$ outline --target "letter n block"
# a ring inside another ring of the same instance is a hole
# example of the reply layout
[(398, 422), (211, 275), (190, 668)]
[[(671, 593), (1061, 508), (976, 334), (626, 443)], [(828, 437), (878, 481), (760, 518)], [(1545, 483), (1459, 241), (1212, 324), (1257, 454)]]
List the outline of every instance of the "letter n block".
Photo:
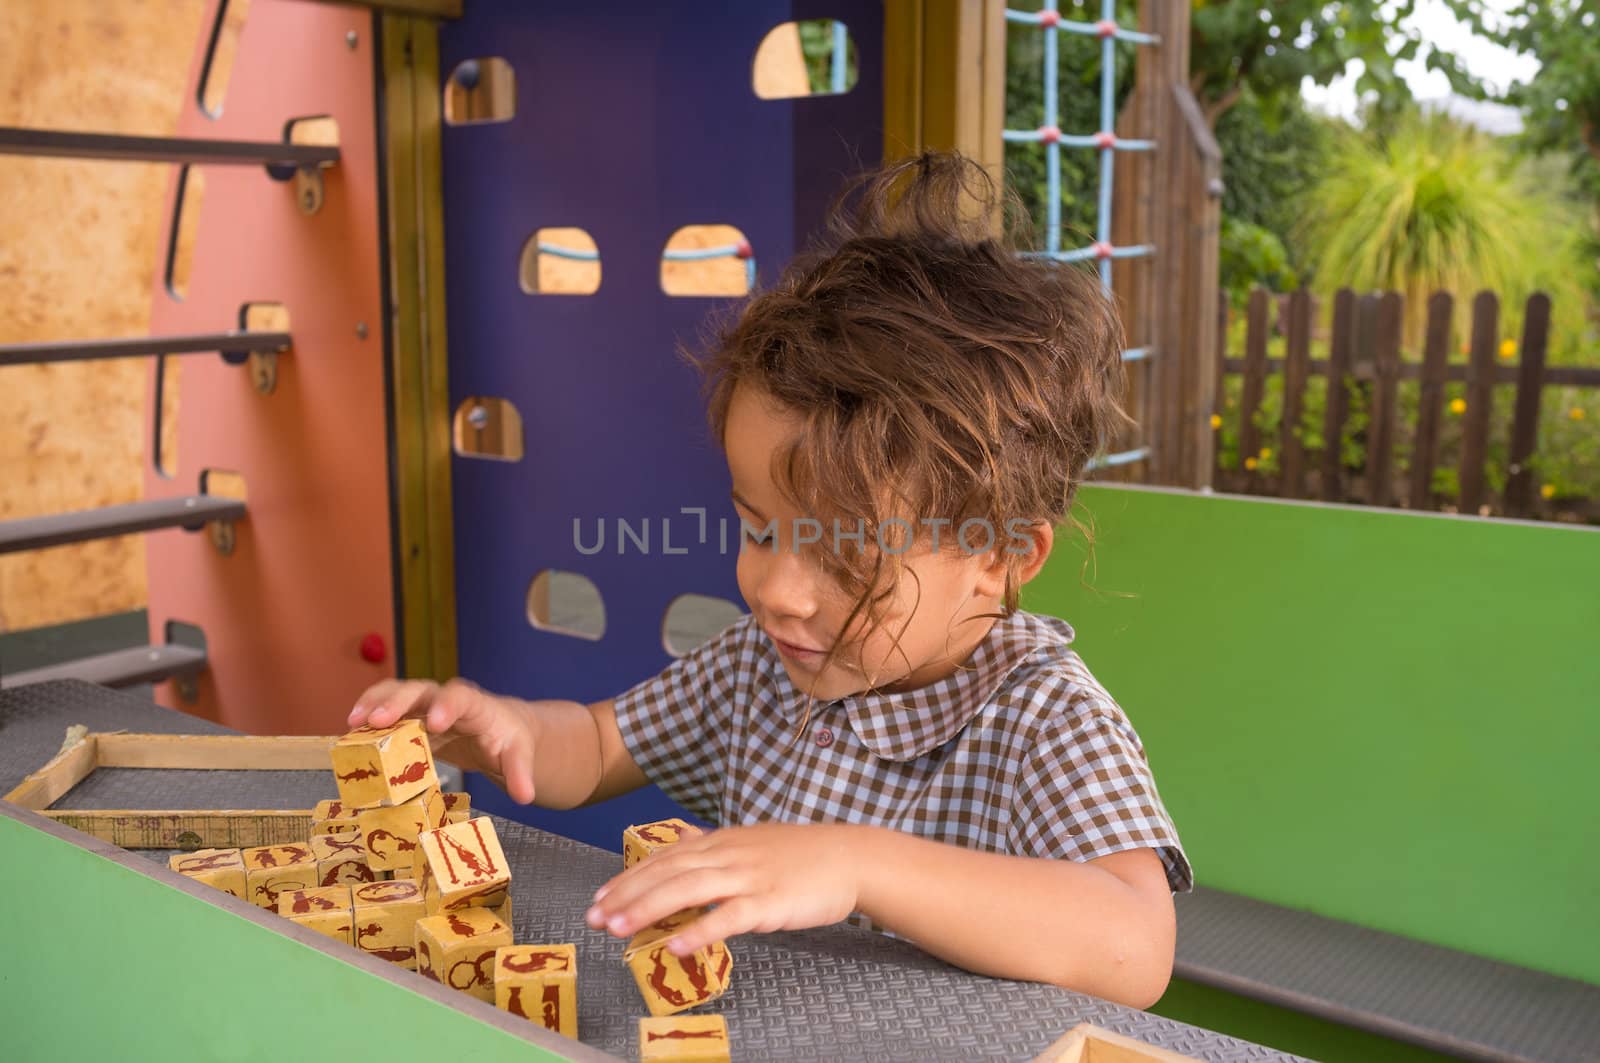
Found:
[(427, 917), (416, 922), (414, 944), (419, 974), (490, 1003), (494, 1002), (494, 972), (496, 950), (513, 943), (512, 929), (486, 908), (474, 907)]
[(278, 914), (292, 921), (347, 945), (353, 944), (351, 886), (335, 886), (288, 890), (279, 895), (277, 909)]
[(497, 1007), (541, 1024), (548, 1029), (576, 1039), (578, 1029), (576, 990), (577, 964), (576, 950), (573, 944), (517, 945), (499, 948), (496, 953), (494, 972), (494, 999)]
[(496, 908), (504, 901), (512, 878), (491, 820), (486, 817), (476, 817), (463, 822), (424, 832), (421, 837), (421, 847), (427, 866), (426, 872), (439, 892), (439, 910), (444, 911), (473, 907)]
[(701, 830), (681, 819), (675, 818), (647, 824), (629, 826), (623, 834), (623, 860), (625, 869), (638, 863), (654, 852), (688, 837), (701, 835)]
[(247, 880), (246, 871), (240, 848), (227, 849), (204, 849), (192, 852), (173, 854), (169, 859), (169, 866), (171, 870), (218, 889), (240, 899), (247, 899)]
[(357, 948), (408, 969), (415, 969), (415, 925), (426, 915), (420, 884), (407, 880), (372, 882), (352, 888), (354, 942)]
[(674, 1063), (730, 1063), (730, 1045), (726, 1020), (723, 1015), (680, 1015), (676, 1016), (641, 1018), (639, 1022), (639, 1063), (667, 1061)]
[(342, 804), (347, 810), (399, 804), (430, 788), (438, 790), (438, 781), (427, 734), (420, 720), (408, 719), (386, 728), (360, 728), (341, 737), (331, 749), (332, 765)]
[(397, 805), (375, 807), (361, 810), (358, 814), (359, 834), (366, 849), (368, 866), (374, 871), (403, 871), (412, 868), (419, 836), (423, 831), (437, 828), (445, 823), (444, 802), (437, 788), (430, 788)]
[(723, 942), (715, 942), (681, 958), (667, 950), (667, 942), (675, 932), (706, 913), (706, 907), (678, 912), (637, 933), (624, 951), (624, 958), (652, 1015), (670, 1015), (705, 1003), (718, 997), (727, 989), (731, 972), (731, 955)]
[(378, 876), (369, 865), (367, 851), (359, 835), (345, 832), (332, 834), (312, 835), (309, 844), (318, 867), (318, 886), (325, 887), (362, 884), (376, 881)]
[(248, 894), (246, 899), (261, 907), (276, 911), (278, 895), (288, 890), (311, 888), (318, 886), (317, 862), (309, 845), (291, 845), (248, 847), (241, 854), (246, 869)]

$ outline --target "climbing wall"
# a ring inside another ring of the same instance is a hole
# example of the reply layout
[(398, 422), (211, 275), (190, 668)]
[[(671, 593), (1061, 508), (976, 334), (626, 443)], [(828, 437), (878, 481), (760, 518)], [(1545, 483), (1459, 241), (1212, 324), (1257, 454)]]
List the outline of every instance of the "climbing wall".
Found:
[[(453, 406), (497, 435), (503, 420), (483, 400), (509, 401), (520, 419), (521, 458), (456, 457), (453, 471), (458, 623), (462, 674), (493, 690), (522, 696), (596, 700), (618, 693), (669, 664), (664, 635), (668, 607), (682, 594), (696, 594), (740, 604), (734, 573), (735, 534), (721, 550), (715, 522), (733, 517), (725, 461), (707, 432), (697, 377), (674, 353), (702, 336), (708, 317), (737, 305), (727, 297), (668, 296), (662, 289), (662, 256), (672, 234), (689, 225), (731, 225), (748, 244), (749, 258), (733, 262), (734, 276), (753, 259), (757, 285), (768, 283), (817, 224), (844, 176), (879, 161), (882, 141), (882, 3), (854, 0), (826, 5), (753, 0), (735, 5), (623, 2), (604, 6), (472, 0), (463, 19), (440, 27), (442, 92), (461, 63), (498, 57), (511, 67), (516, 112), (507, 120), (445, 126), (443, 143), (450, 379)], [(843, 20), (859, 57), (858, 79), (849, 92), (793, 99), (759, 99), (752, 86), (752, 65), (761, 42), (780, 23), (821, 18)], [(584, 229), (599, 257), (599, 285), (588, 295), (530, 293), (519, 279), (525, 246), (540, 229)], [(475, 782), (475, 801), (565, 834), (615, 848), (624, 823), (676, 813), (653, 788), (588, 811), (548, 813), (511, 808), (487, 783)], [(599, 600), (563, 625), (555, 583), (536, 587), (534, 578), (546, 570), (591, 585)], [(650, 524), (650, 548), (617, 547), (617, 519)], [(604, 521), (606, 548), (586, 553), (574, 541), (574, 520), (581, 521), (586, 550)], [(529, 623), (530, 605), (535, 615), (599, 638), (576, 636)], [(709, 542), (699, 543), (694, 506), (708, 511)], [(670, 520), (673, 550), (661, 541), (661, 521)]]

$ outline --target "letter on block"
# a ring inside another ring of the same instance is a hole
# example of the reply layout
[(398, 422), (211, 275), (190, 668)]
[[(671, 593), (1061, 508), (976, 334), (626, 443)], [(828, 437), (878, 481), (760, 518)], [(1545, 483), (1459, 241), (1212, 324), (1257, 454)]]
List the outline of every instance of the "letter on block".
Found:
[(678, 842), (684, 838), (701, 835), (701, 830), (681, 819), (675, 818), (647, 824), (629, 826), (623, 834), (623, 860), (625, 869), (638, 863), (657, 850)]
[(420, 886), (413, 881), (397, 880), (355, 886), (352, 890), (355, 944), (357, 948), (408, 969), (416, 969), (415, 944), (415, 924), (426, 915)]
[(174, 854), (169, 859), (170, 869), (202, 883), (224, 891), (239, 899), (247, 899), (246, 871), (240, 848), (228, 849), (204, 849), (192, 852)]
[(490, 1003), (494, 1002), (494, 971), (496, 950), (513, 943), (513, 930), (486, 908), (469, 908), (464, 910), (447, 912), (419, 920), (416, 925), (414, 944), (416, 951), (418, 973)]
[(456, 910), (469, 907), (496, 908), (505, 900), (511, 878), (504, 855), (491, 820), (486, 817), (476, 817), (465, 822), (423, 832), (421, 846), (427, 865), (427, 870), (439, 892), (440, 910)]
[(683, 1015), (677, 1016), (643, 1018), (639, 1019), (639, 1063), (671, 1060), (675, 1063), (730, 1063), (730, 1045), (726, 1020), (723, 1015)]
[(353, 944), (351, 887), (346, 886), (289, 890), (279, 894), (277, 913), (292, 921), (347, 945)]
[(438, 782), (428, 738), (421, 720), (407, 719), (386, 728), (360, 728), (341, 737), (331, 750), (333, 769), (342, 804), (348, 809), (397, 805), (430, 788), (437, 790)]
[(325, 800), (317, 803), (312, 812), (312, 825), (310, 833), (313, 836), (332, 833), (354, 832), (359, 828), (355, 810), (347, 810), (339, 800)]
[(259, 906), (275, 911), (279, 894), (288, 890), (311, 888), (318, 886), (317, 863), (309, 845), (280, 845), (246, 848), (241, 853), (246, 870), (248, 895), (246, 899)]
[(346, 833), (311, 835), (309, 843), (318, 868), (318, 885), (324, 887), (361, 884), (375, 881), (377, 876), (369, 865), (365, 846), (358, 835)]
[(708, 910), (702, 907), (676, 913), (637, 933), (624, 951), (624, 957), (652, 1014), (658, 1016), (670, 1015), (705, 1003), (721, 995), (727, 989), (731, 972), (731, 955), (723, 942), (715, 942), (683, 957), (676, 956), (667, 950), (667, 942), (677, 930), (703, 915)]
[(542, 1024), (546, 1029), (577, 1039), (577, 1015), (576, 986), (577, 964), (576, 950), (573, 944), (552, 945), (517, 945), (499, 948), (496, 953), (494, 973), (494, 999), (497, 1007)]
[(382, 806), (361, 810), (358, 814), (360, 834), (367, 852), (367, 862), (372, 871), (397, 871), (411, 868), (420, 833), (444, 825), (444, 807), (442, 797), (437, 789), (431, 788), (395, 806)]
[(444, 796), (447, 823), (453, 823), (464, 822), (471, 818), (470, 795), (464, 792), (445, 792)]

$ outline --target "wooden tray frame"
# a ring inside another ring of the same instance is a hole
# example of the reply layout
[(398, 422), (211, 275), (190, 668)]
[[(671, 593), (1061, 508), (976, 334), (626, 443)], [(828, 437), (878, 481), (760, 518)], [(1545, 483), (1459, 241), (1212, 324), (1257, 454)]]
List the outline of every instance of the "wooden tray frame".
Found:
[(312, 810), (244, 809), (84, 809), (56, 810), (49, 807), (98, 768), (331, 771), (329, 751), (338, 737), (197, 735), (178, 735), (105, 732), (88, 734), (62, 751), (5, 795), (4, 800), (118, 846), (130, 849), (171, 849), (228, 848), (304, 842), (311, 830)]
[(1156, 1047), (1126, 1036), (1112, 1032), (1088, 1023), (1083, 1023), (1074, 1027), (1035, 1058), (1034, 1063), (1198, 1063), (1193, 1057)]

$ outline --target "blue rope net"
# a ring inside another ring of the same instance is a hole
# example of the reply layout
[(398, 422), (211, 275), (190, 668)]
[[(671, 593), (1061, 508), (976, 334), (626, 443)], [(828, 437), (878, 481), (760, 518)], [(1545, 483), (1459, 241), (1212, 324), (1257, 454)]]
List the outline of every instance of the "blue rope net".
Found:
[[(1046, 154), (1046, 204), (1045, 249), (1026, 254), (1065, 263), (1096, 260), (1102, 284), (1110, 291), (1112, 283), (1112, 261), (1154, 255), (1155, 247), (1149, 244), (1114, 246), (1111, 235), (1115, 158), (1117, 151), (1151, 151), (1156, 147), (1153, 140), (1118, 138), (1115, 133), (1115, 42), (1120, 40), (1139, 45), (1159, 44), (1158, 36), (1123, 28), (1116, 23), (1115, 0), (1101, 0), (1101, 20), (1095, 24), (1062, 18), (1056, 0), (1047, 0), (1039, 12), (1006, 11), (1006, 21), (1036, 27), (1044, 33), (1044, 123), (1036, 130), (1004, 130), (1003, 137), (1007, 143), (1042, 143)], [(1058, 61), (1060, 32), (1097, 37), (1101, 40), (1100, 129), (1092, 134), (1065, 134), (1059, 127)], [(1061, 152), (1062, 148), (1094, 148), (1100, 156), (1095, 242), (1087, 247), (1062, 248)], [(1090, 463), (1091, 469), (1130, 464), (1149, 456), (1148, 446), (1099, 457)], [(1150, 348), (1142, 347), (1124, 351), (1123, 361), (1134, 362), (1150, 358)]]

